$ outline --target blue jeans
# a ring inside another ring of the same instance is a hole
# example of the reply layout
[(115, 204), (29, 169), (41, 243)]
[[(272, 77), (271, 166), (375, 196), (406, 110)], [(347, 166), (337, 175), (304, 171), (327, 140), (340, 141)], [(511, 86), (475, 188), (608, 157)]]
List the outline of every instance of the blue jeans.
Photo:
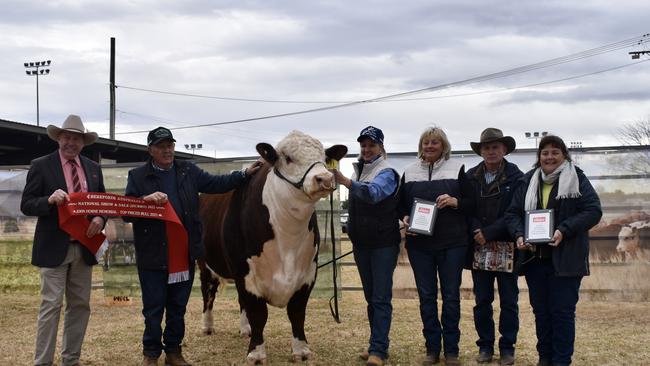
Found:
[(472, 270), (473, 288), (476, 304), (473, 309), (475, 326), (479, 338), (476, 343), (481, 352), (494, 353), (495, 333), (495, 324), (493, 319), (494, 283), (497, 282), (500, 302), (499, 329), (500, 337), (498, 346), (501, 354), (514, 354), (514, 346), (516, 342), (519, 325), (518, 312), (518, 297), (519, 291), (517, 283), (517, 275), (512, 273)]
[[(190, 264), (190, 280), (172, 284), (168, 284), (168, 271), (163, 271), (138, 269), (138, 272), (142, 294), (143, 308), (142, 312), (145, 319), (145, 327), (143, 337), (143, 354), (152, 357), (159, 357), (163, 350), (167, 353), (177, 353), (181, 351), (181, 345), (185, 331), (184, 316), (191, 291), (194, 277), (194, 265)], [(163, 333), (162, 324), (163, 314), (165, 314), (165, 328)]]
[(535, 259), (529, 263), (526, 272), (526, 279), (529, 290), (530, 301), (535, 317), (537, 340), (537, 349), (540, 359), (551, 361), (555, 365), (571, 365), (571, 358), (574, 351), (575, 331), (575, 319), (576, 305), (579, 299), (579, 290), (582, 276), (570, 277), (562, 277), (556, 276), (552, 261), (548, 259)]
[[(420, 313), (422, 320), (427, 354), (439, 355), (441, 350), (441, 339), (444, 344), (444, 354), (448, 356), (458, 356), (459, 352), (458, 344), (460, 339), (459, 323), (460, 319), (460, 292), (461, 278), (467, 247), (457, 247), (441, 250), (435, 250), (416, 248), (408, 248), (408, 254), (409, 260), (414, 274), (420, 302)], [(441, 320), (438, 319), (437, 298), (437, 276), (440, 276), (440, 285), (442, 296), (442, 309)]]
[(372, 248), (353, 248), (354, 257), (361, 280), (367, 307), (367, 312), (370, 329), (370, 335), (368, 352), (383, 359), (387, 359), (389, 344), (389, 334), (392, 316), (392, 293), (393, 275), (399, 252), (399, 245), (389, 246), (390, 247)]

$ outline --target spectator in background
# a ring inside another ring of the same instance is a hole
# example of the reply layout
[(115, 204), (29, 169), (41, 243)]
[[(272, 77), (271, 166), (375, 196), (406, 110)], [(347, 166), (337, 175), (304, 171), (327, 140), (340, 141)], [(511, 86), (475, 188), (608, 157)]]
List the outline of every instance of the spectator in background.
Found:
[[(564, 142), (560, 137), (549, 135), (541, 139), (537, 152), (537, 159), (533, 169), (525, 174), (505, 215), (509, 231), (516, 240), (518, 249), (525, 251), (531, 250), (533, 255), (522, 268), (528, 285), (530, 301), (535, 317), (537, 340), (537, 349), (539, 356), (538, 366), (556, 366), (569, 365), (574, 351), (575, 331), (575, 315), (581, 281), (584, 276), (589, 275), (589, 241), (588, 230), (599, 222), (602, 212), (599, 197), (581, 169), (575, 166)], [(554, 232), (550, 243), (533, 245), (526, 243), (524, 235), (526, 212), (537, 209), (553, 209)]]
[(370, 329), (370, 337), (367, 351), (362, 352), (361, 358), (367, 361), (367, 366), (383, 366), (388, 355), (390, 326), (392, 317), (392, 278), (397, 262), (401, 238), (397, 211), (399, 174), (386, 162), (386, 153), (383, 146), (384, 136), (381, 130), (370, 125), (362, 130), (357, 140), (360, 144), (360, 157), (353, 165), (355, 172), (351, 180), (338, 171), (334, 171), (337, 182), (349, 188), (349, 216), (347, 225), (348, 233), (353, 245), (354, 257), (361, 280), (367, 305), (367, 312)]
[[(99, 164), (79, 154), (84, 146), (94, 143), (98, 137), (97, 133), (87, 131), (80, 117), (75, 115), (69, 115), (60, 128), (50, 124), (47, 128), (48, 136), (59, 144), (57, 151), (32, 161), (26, 180), (21, 202), (21, 211), (27, 216), (38, 216), (34, 237), (32, 255), (32, 264), (40, 268), (41, 300), (37, 325), (34, 365), (53, 365), (56, 346), (58, 325), (64, 296), (66, 301), (61, 352), (61, 366), (80, 365), (79, 361), (83, 342), (90, 314), (90, 302), (92, 271), (92, 265), (97, 264), (97, 260), (89, 250), (59, 227), (59, 219), (57, 206), (69, 201), (69, 193), (78, 192), (105, 192), (102, 173)], [(90, 238), (102, 231), (106, 221), (105, 217), (95, 216), (90, 218), (90, 224), (85, 234)]]
[[(515, 250), (503, 216), (512, 199), (513, 194), (523, 174), (517, 166), (503, 158), (516, 148), (515, 140), (510, 136), (504, 136), (501, 130), (494, 128), (487, 128), (481, 134), (479, 142), (471, 142), (471, 149), (484, 159), (479, 164), (467, 171), (467, 178), (473, 188), (474, 206), (469, 220), (471, 244), (469, 253), (473, 263), (475, 249), (486, 250), (486, 244), (501, 245), (500, 249), (510, 251), (514, 261)], [(495, 332), (495, 324), (493, 319), (494, 283), (498, 283), (500, 305), (499, 324), (499, 364), (504, 365), (511, 365), (515, 362), (514, 354), (519, 324), (518, 311), (518, 295), (517, 274), (512, 272), (515, 266), (510, 266), (510, 272), (493, 270), (475, 269), (469, 264), (472, 271), (473, 289), (476, 304), (473, 309), (475, 326), (479, 339), (475, 342), (479, 348), (478, 363), (491, 363), (494, 354)]]

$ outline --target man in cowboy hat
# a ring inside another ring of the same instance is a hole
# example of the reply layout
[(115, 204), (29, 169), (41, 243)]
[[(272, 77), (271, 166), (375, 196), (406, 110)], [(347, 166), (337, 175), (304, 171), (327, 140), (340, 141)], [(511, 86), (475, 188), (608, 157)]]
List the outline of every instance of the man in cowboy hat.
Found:
[[(69, 200), (69, 192), (105, 192), (102, 173), (99, 165), (93, 161), (80, 155), (82, 148), (95, 142), (98, 137), (96, 133), (87, 131), (79, 116), (71, 115), (66, 118), (61, 128), (51, 125), (47, 127), (48, 136), (60, 145), (56, 151), (32, 161), (21, 200), (21, 211), (28, 216), (39, 216), (33, 241), (32, 264), (40, 268), (41, 302), (38, 317), (34, 365), (52, 365), (55, 352), (58, 326), (64, 295), (66, 303), (61, 354), (61, 366), (78, 365), (83, 341), (90, 313), (89, 302), (90, 298), (92, 267), (97, 262), (93, 254), (59, 227), (57, 206)], [(90, 238), (104, 229), (105, 217), (96, 216), (91, 218), (86, 234)]]
[[(494, 242), (513, 242), (508, 234), (504, 220), (504, 212), (509, 205), (519, 180), (524, 175), (516, 165), (507, 161), (504, 157), (515, 149), (515, 140), (509, 136), (504, 136), (501, 130), (494, 128), (487, 128), (481, 134), (479, 142), (470, 142), (472, 150), (483, 158), (482, 162), (467, 171), (466, 175), (473, 188), (475, 205), (470, 220), (471, 238), (468, 266), (472, 270), (473, 288), (476, 304), (474, 308), (474, 320), (479, 339), (475, 342), (479, 348), (477, 363), (491, 363), (494, 354), (495, 330), (493, 318), (492, 303), (494, 299), (494, 281), (498, 283), (500, 303), (499, 330), (501, 336), (498, 343), (500, 357), (499, 362), (503, 365), (510, 365), (514, 363), (514, 348), (519, 327), (517, 273), (496, 271), (490, 268), (478, 269), (472, 264), (475, 250), (491, 248)], [(505, 243), (505, 247), (515, 255), (514, 246)]]

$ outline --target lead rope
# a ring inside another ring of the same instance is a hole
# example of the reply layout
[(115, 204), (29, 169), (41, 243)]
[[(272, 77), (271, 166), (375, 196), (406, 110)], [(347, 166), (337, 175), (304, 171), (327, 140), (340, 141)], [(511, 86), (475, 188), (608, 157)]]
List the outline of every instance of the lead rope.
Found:
[[(331, 313), (334, 319), (337, 323), (341, 323), (339, 315), (338, 298), (337, 268), (336, 263), (337, 259), (336, 254), (336, 242), (334, 232), (333, 197), (333, 191), (330, 194), (330, 216), (329, 214), (330, 222), (330, 234), (332, 246), (332, 268), (333, 290), (333, 297), (330, 299), (329, 304)], [(332, 299), (335, 305), (332, 308)]]

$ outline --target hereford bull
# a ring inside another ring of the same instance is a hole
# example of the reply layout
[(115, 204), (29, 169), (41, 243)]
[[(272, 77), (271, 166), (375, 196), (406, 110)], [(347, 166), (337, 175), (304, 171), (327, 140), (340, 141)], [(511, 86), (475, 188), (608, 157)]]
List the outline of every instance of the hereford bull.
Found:
[(257, 144), (257, 150), (266, 163), (245, 185), (227, 194), (202, 196), (200, 213), (204, 226), (205, 260), (199, 263), (202, 294), (204, 302), (203, 315), (203, 333), (208, 334), (213, 332), (212, 306), (218, 286), (226, 279), (233, 279), (237, 289), (240, 308), (240, 333), (251, 336), (246, 359), (248, 364), (267, 363), (263, 335), (268, 313), (267, 304), (286, 308), (293, 335), (291, 346), (294, 360), (307, 360), (311, 355), (303, 328), (307, 302), (316, 278), (318, 249), (320, 241), (315, 212), (315, 203), (335, 189), (334, 175), (326, 168), (326, 159), (340, 160), (347, 152), (346, 146), (337, 145), (325, 150), (319, 140), (294, 130), (274, 147), (265, 143)]

